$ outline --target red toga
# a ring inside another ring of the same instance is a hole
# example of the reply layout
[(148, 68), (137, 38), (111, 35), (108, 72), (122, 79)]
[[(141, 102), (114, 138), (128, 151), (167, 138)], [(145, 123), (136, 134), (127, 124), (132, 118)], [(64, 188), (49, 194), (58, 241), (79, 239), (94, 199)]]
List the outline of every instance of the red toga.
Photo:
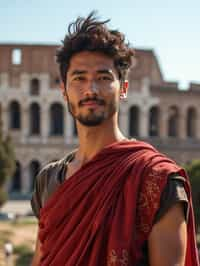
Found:
[[(172, 173), (177, 173), (185, 178), (185, 189), (189, 198), (190, 211), (188, 223), (188, 238), (186, 260), (185, 266), (198, 266), (193, 214), (190, 185), (184, 170), (177, 166), (174, 162), (158, 152), (151, 145), (138, 141), (123, 141), (114, 143), (106, 147), (91, 160), (84, 165), (72, 176), (61, 185), (58, 188), (40, 211), (39, 230), (39, 236), (42, 246), (42, 251), (41, 266), (74, 266), (116, 266), (121, 265), (128, 266), (137, 265), (137, 263), (142, 257), (142, 246), (147, 239), (152, 227), (154, 218), (159, 207), (161, 194), (166, 185), (168, 175)], [(146, 200), (147, 195), (151, 200)]]

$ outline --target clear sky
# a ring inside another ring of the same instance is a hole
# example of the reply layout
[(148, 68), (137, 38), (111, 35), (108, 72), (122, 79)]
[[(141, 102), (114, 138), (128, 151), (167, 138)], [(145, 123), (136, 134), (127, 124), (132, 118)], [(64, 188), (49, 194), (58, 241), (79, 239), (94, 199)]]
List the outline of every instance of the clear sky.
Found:
[(169, 81), (179, 81), (181, 87), (185, 87), (187, 83), (192, 81), (200, 83), (200, 0), (145, 0), (85, 0), (79, 1), (73, 0), (0, 0), (0, 43), (11, 43), (15, 42), (32, 43), (59, 44), (65, 33), (68, 23), (74, 20), (77, 15), (84, 16), (88, 14), (92, 9), (98, 10), (99, 17), (103, 19), (111, 18), (110, 27), (123, 31), (133, 47), (142, 48), (153, 49), (157, 56), (165, 79)]

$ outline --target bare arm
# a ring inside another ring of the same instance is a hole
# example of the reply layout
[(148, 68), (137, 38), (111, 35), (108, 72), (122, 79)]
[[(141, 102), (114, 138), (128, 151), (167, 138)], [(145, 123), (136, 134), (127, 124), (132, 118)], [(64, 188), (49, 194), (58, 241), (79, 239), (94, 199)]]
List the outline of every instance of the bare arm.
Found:
[(182, 205), (181, 203), (177, 203), (163, 216), (159, 222), (154, 225), (150, 234), (148, 242), (149, 256), (150, 266), (184, 266), (186, 250), (187, 236), (187, 227), (184, 214)]
[(41, 243), (40, 243), (38, 235), (37, 234), (36, 246), (35, 251), (32, 262), (31, 266), (39, 266), (39, 264), (41, 256)]

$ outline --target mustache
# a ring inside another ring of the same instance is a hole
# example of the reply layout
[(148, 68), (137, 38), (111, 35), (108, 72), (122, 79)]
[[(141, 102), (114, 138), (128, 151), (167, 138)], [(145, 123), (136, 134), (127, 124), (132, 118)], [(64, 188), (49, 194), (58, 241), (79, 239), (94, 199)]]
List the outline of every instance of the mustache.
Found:
[(79, 104), (79, 107), (84, 105), (86, 103), (90, 101), (93, 101), (100, 105), (105, 105), (105, 101), (102, 99), (96, 98), (98, 97), (88, 97), (86, 98), (85, 98), (81, 100), (80, 99), (78, 106)]

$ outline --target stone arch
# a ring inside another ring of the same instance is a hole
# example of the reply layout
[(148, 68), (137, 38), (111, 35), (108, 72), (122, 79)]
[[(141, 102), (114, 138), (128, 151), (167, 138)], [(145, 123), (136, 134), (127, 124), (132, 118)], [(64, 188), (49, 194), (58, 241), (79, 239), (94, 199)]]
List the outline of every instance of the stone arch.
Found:
[(133, 137), (135, 136), (139, 136), (140, 117), (140, 111), (138, 106), (134, 105), (135, 106), (131, 106), (131, 108), (129, 110), (129, 136)]
[(35, 96), (36, 96), (40, 94), (40, 83), (39, 79), (35, 78), (34, 78), (30, 80), (30, 95)]
[(58, 103), (53, 103), (50, 107), (50, 135), (53, 136), (62, 136), (64, 133), (64, 112), (62, 104)]
[(179, 111), (177, 107), (175, 106), (171, 106), (170, 108), (169, 106), (168, 117), (168, 136), (171, 137), (178, 137), (179, 120)]
[(40, 133), (40, 107), (38, 103), (32, 103), (30, 106), (30, 121), (29, 119), (30, 123), (30, 135), (39, 135)]
[(150, 108), (149, 113), (149, 136), (159, 136), (159, 119), (160, 113), (159, 108), (158, 106), (154, 106)]
[(21, 165), (19, 161), (16, 161), (16, 169), (11, 181), (11, 189), (10, 187), (11, 192), (21, 192), (22, 186), (22, 180)]
[(16, 101), (15, 100), (11, 102), (9, 106), (9, 114), (10, 118), (9, 121), (9, 125), (10, 129), (20, 129), (21, 125), (21, 109), (20, 104)]
[(34, 160), (30, 162), (29, 167), (30, 184), (30, 191), (32, 191), (34, 187), (35, 181), (35, 179), (40, 170), (41, 166), (39, 161), (38, 160)]
[(197, 115), (197, 112), (195, 108), (193, 107), (189, 107), (187, 111), (186, 124), (186, 136), (189, 137), (196, 137), (197, 134), (196, 133)]

